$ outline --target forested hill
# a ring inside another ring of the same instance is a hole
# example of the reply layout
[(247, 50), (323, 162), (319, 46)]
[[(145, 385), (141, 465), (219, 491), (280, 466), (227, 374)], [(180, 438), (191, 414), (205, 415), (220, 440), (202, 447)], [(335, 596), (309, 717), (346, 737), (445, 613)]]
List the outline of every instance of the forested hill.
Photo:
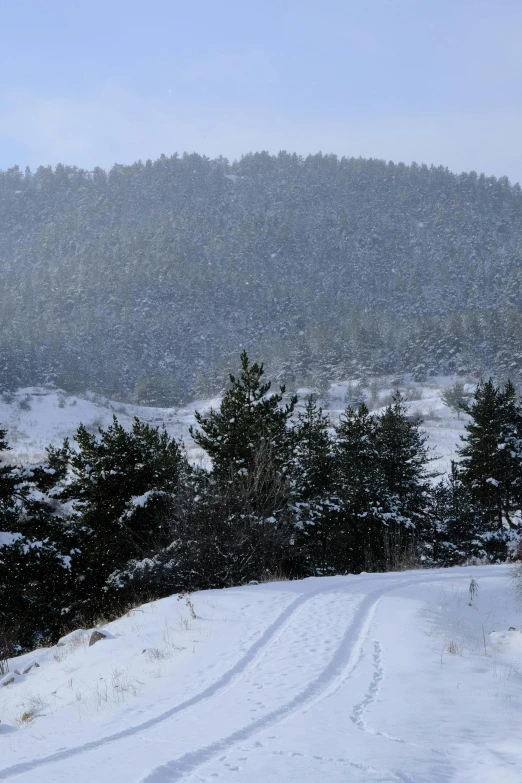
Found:
[(314, 383), (372, 373), (414, 372), (419, 379), (430, 372), (489, 372), (522, 380), (522, 190), (507, 180), (469, 174), (454, 175), (446, 169), (319, 155), (302, 158), (294, 154), (249, 154), (234, 164), (190, 154), (90, 172), (63, 166), (24, 173), (15, 168), (0, 174), (0, 357), (3, 383), (10, 386), (52, 382), (71, 391), (91, 390), (144, 403), (168, 405), (218, 391), (242, 348), (267, 363), (271, 376), (292, 383)]

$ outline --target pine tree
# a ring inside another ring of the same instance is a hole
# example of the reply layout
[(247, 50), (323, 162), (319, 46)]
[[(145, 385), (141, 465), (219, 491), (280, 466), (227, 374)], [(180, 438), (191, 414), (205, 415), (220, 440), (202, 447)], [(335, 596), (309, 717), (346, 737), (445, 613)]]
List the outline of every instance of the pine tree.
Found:
[(477, 387), (473, 402), (468, 409), (471, 420), (466, 426), (466, 435), (462, 437), (463, 444), (459, 451), (460, 459), (459, 472), (462, 482), (468, 488), (473, 503), (482, 514), (484, 531), (498, 531), (517, 526), (513, 516), (521, 507), (522, 465), (522, 410), (512, 383), (508, 382), (502, 390), (490, 379)]
[(452, 386), (445, 388), (441, 395), (441, 398), (445, 405), (456, 411), (459, 419), (462, 411), (466, 409), (466, 395), (464, 389), (464, 384), (457, 382)]
[(285, 394), (285, 387), (281, 386), (279, 392), (270, 394), (271, 383), (262, 381), (264, 373), (263, 364), (250, 364), (246, 351), (241, 354), (241, 374), (239, 378), (230, 375), (231, 386), (224, 394), (219, 410), (211, 410), (207, 416), (196, 412), (195, 417), (200, 429), (191, 428), (190, 432), (196, 444), (205, 450), (211, 459), (213, 477), (217, 482), (229, 484), (251, 479), (253, 475), (259, 473), (260, 462), (273, 474), (286, 471), (290, 460), (291, 442), (289, 423), (298, 398), (293, 396), (287, 405), (282, 405)]
[[(2, 463), (0, 466), (0, 531), (4, 531), (13, 532), (17, 530), (22, 506), (26, 495), (23, 484), (23, 478), (20, 471), (8, 464)], [(6, 439), (6, 430), (0, 429), (0, 452), (11, 450)]]
[(426, 446), (427, 436), (420, 431), (421, 421), (408, 418), (403, 398), (396, 392), (391, 403), (379, 417), (375, 440), (379, 463), (387, 491), (391, 495), (398, 518), (402, 523), (412, 527), (421, 525), (424, 515), (430, 475), (427, 469), (430, 459), (428, 450)]
[(169, 532), (164, 523), (163, 507), (169, 504), (171, 495), (175, 495), (187, 471), (186, 458), (179, 443), (169, 437), (166, 431), (152, 427), (135, 418), (131, 431), (126, 431), (114, 416), (113, 423), (105, 430), (99, 428), (98, 435), (90, 433), (82, 424), (75, 435), (77, 449), (70, 449), (69, 458), (71, 481), (61, 494), (62, 499), (71, 499), (74, 511), (71, 526), (77, 538), (78, 555), (75, 568), (79, 594), (89, 598), (94, 611), (100, 608), (101, 590), (110, 573), (123, 567), (129, 559), (146, 557), (169, 543)]
[(421, 545), (423, 562), (431, 567), (460, 565), (468, 561), (481, 560), (488, 556), (490, 541), (488, 536), (484, 539), (480, 516), (475, 508), (468, 488), (461, 480), (457, 465), (453, 461), (450, 474), (432, 489), (430, 511), (423, 541)]
[(302, 565), (301, 575), (318, 575), (328, 573), (329, 567), (327, 553), (329, 530), (329, 517), (332, 509), (333, 475), (333, 445), (329, 432), (329, 420), (318, 407), (313, 397), (309, 397), (304, 410), (299, 413), (293, 432), (294, 445), (291, 469), (292, 477), (292, 495), (296, 516), (296, 548), (298, 560)]
[(329, 432), (329, 419), (317, 405), (314, 398), (310, 396), (303, 411), (298, 414), (297, 421), (292, 433), (294, 442), (292, 463), (294, 494), (297, 502), (305, 503), (326, 496), (331, 488), (332, 476), (332, 443)]
[[(281, 385), (279, 392), (270, 394), (271, 383), (263, 381), (264, 369), (262, 364), (251, 364), (244, 351), (241, 355), (241, 374), (239, 378), (230, 375), (230, 388), (225, 392), (219, 410), (211, 410), (207, 417), (196, 412), (196, 420), (200, 429), (191, 428), (193, 440), (208, 453), (212, 464), (211, 475), (200, 474), (199, 508), (202, 516), (211, 528), (214, 543), (207, 550), (206, 559), (214, 573), (226, 574), (229, 581), (234, 573), (241, 581), (248, 577), (258, 579), (267, 568), (282, 568), (293, 539), (293, 518), (291, 490), (291, 467), (293, 435), (289, 425), (297, 400), (295, 396), (284, 406), (285, 387)], [(226, 552), (221, 542), (230, 540), (230, 552)]]
[(335, 448), (338, 509), (336, 516), (336, 550), (344, 556), (351, 570), (397, 569), (406, 558), (414, 556), (417, 540), (423, 536), (427, 520), (430, 491), (427, 468), (429, 460), (424, 437), (419, 430), (419, 423), (408, 420), (402, 398), (397, 394), (382, 415), (370, 414), (365, 405), (347, 409), (336, 430), (337, 440)]
[(69, 605), (73, 597), (73, 582), (70, 564), (70, 557), (63, 555), (48, 538), (43, 541), (20, 536), (7, 545), (0, 548), (0, 627), (8, 629), (11, 636), (15, 640), (18, 651), (32, 649), (39, 644), (49, 644), (56, 640), (63, 627), (70, 623), (74, 625), (76, 619), (73, 613), (68, 617)]
[(382, 515), (386, 510), (383, 504), (383, 485), (375, 443), (376, 437), (377, 417), (369, 413), (367, 405), (363, 404), (356, 408), (348, 407), (336, 428), (334, 483), (335, 511), (329, 518), (329, 558), (335, 572), (369, 570), (372, 565), (376, 547), (376, 537), (381, 535)]
[[(29, 469), (15, 469), (6, 465), (0, 467), (0, 529), (12, 534), (0, 549), (0, 627), (7, 629), (18, 650), (31, 648), (38, 644), (50, 642), (62, 626), (64, 613), (71, 596), (71, 558), (74, 541), (56, 521), (54, 504), (40, 491), (35, 479), (35, 474), (40, 474), (44, 483), (50, 488), (49, 481), (56, 482), (59, 476), (54, 449), (49, 449), (50, 463)], [(0, 446), (4, 451), (8, 448), (3, 430), (0, 436)]]

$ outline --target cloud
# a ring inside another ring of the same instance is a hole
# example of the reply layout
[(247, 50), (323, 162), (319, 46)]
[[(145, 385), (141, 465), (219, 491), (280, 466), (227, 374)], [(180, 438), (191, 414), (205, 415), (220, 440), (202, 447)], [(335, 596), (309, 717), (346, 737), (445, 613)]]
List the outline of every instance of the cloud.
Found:
[[(88, 97), (73, 98), (36, 96), (24, 91), (11, 91), (0, 97), (0, 138), (4, 151), (0, 164), (3, 168), (16, 163), (33, 167), (61, 162), (89, 169), (99, 166), (107, 168), (117, 162), (126, 163), (184, 151), (196, 151), (212, 157), (222, 155), (234, 159), (246, 152), (264, 149), (274, 152), (284, 149), (306, 155), (320, 150), (340, 155), (383, 158), (389, 160), (444, 165), (455, 171), (474, 170), (498, 176), (507, 175), (514, 181), (522, 181), (522, 164), (518, 150), (522, 129), (522, 110), (500, 110), (496, 112), (434, 112), (430, 114), (412, 111), (395, 115), (389, 112), (378, 114), (348, 113), (334, 121), (320, 117), (314, 109), (294, 111), (265, 107), (254, 112), (234, 106), (207, 104), (174, 99), (170, 96), (145, 98), (114, 85), (107, 85), (104, 89)], [(14, 149), (19, 159), (7, 159), (5, 150)], [(25, 160), (19, 158), (21, 149), (25, 150)]]

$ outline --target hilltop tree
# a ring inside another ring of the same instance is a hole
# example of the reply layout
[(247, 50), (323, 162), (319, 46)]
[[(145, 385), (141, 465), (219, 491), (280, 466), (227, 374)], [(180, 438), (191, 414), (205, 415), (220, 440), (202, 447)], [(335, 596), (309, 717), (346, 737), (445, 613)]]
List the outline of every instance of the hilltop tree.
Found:
[(456, 382), (453, 386), (445, 388), (441, 395), (441, 398), (445, 405), (456, 411), (459, 419), (462, 411), (466, 410), (467, 398), (464, 388), (464, 383)]

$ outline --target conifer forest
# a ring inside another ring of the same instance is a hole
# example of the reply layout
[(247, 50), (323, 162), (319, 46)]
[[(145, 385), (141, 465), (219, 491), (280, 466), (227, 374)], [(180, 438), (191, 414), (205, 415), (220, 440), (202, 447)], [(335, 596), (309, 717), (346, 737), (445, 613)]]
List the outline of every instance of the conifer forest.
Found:
[(235, 162), (189, 154), (88, 171), (62, 165), (23, 172), (16, 167), (0, 173), (0, 299), (0, 360), (4, 388), (49, 383), (78, 394), (88, 389), (114, 398), (152, 405), (177, 405), (222, 391), (242, 349), (265, 360), (268, 371), (280, 383), (320, 386), (341, 378), (410, 371), (420, 380), (434, 373), (472, 374), (520, 382), (522, 375), (522, 194), (518, 184), (473, 172), (456, 175), (447, 169), (327, 155), (267, 154), (247, 154)]

